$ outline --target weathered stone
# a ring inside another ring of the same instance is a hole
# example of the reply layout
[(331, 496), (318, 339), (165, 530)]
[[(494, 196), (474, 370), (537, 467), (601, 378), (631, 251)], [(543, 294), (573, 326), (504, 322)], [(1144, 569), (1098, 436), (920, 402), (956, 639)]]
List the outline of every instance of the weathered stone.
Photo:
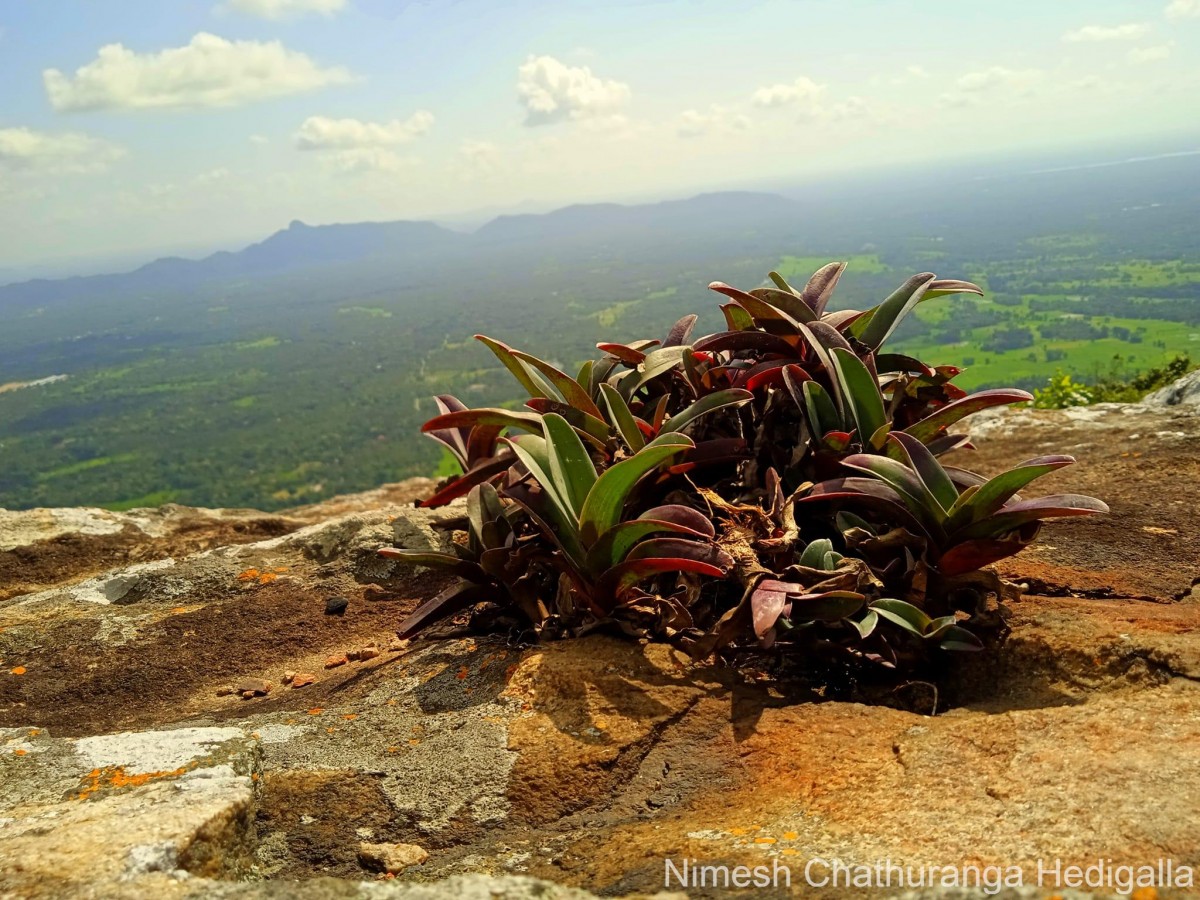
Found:
[(317, 679), (314, 675), (306, 673), (297, 673), (293, 678), (290, 683), (293, 689), (298, 689), (316, 683)]
[(357, 659), (360, 661), (366, 661), (377, 657), (381, 654), (377, 647), (371, 646), (364, 647), (357, 651)]
[(349, 661), (348, 655), (344, 653), (330, 656), (326, 658), (324, 665), (325, 669), (330, 669), (346, 665)]
[(271, 684), (265, 680), (260, 678), (247, 678), (238, 683), (236, 690), (244, 695), (248, 693), (252, 696), (263, 696), (270, 692), (271, 688)]
[(358, 857), (363, 866), (372, 871), (398, 874), (410, 867), (422, 864), (429, 858), (429, 852), (419, 845), (399, 843), (380, 843), (360, 842), (358, 850)]

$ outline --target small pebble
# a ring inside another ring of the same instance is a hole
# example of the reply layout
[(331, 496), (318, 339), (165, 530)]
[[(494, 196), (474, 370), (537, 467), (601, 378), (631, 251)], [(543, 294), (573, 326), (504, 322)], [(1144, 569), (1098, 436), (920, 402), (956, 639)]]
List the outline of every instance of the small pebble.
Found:
[(330, 669), (345, 665), (347, 664), (349, 660), (345, 654), (327, 657), (324, 665), (326, 669)]
[(243, 695), (258, 696), (266, 695), (271, 689), (271, 684), (263, 679), (253, 678), (245, 679), (237, 685), (236, 690)]
[(367, 584), (363, 590), (363, 596), (366, 601), (380, 601), (390, 599), (393, 595), (391, 592), (377, 584)]
[(216, 692), (217, 696), (227, 696), (231, 695), (235, 692), (233, 688), (228, 686), (223, 686), (225, 687), (218, 688)]
[(316, 676), (306, 673), (297, 673), (291, 681), (291, 685), (293, 689), (299, 688), (316, 683)]
[(360, 657), (360, 650), (349, 650), (346, 655), (347, 659), (353, 661), (357, 661)]
[(325, 615), (335, 615), (342, 616), (346, 612), (349, 602), (345, 597), (335, 596), (329, 598), (326, 603), (325, 610)]
[(374, 645), (369, 647), (364, 647), (358, 651), (358, 659), (362, 661), (370, 660), (380, 655), (380, 651)]
[(290, 684), (296, 676), (297, 673), (289, 670), (285, 672), (281, 680), (283, 684)]

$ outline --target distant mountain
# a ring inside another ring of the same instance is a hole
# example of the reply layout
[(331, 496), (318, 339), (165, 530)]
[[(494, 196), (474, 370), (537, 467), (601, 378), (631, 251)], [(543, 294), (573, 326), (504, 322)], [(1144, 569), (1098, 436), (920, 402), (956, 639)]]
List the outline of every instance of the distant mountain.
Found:
[(799, 203), (774, 194), (747, 192), (706, 193), (689, 199), (637, 205), (601, 204), (572, 205), (546, 214), (500, 216), (478, 229), (473, 236), (478, 242), (498, 242), (531, 240), (557, 242), (582, 239), (633, 238), (651, 231), (657, 239), (668, 239), (671, 235), (692, 236), (701, 231), (728, 234), (785, 220), (794, 227), (803, 208)]
[(434, 257), (492, 251), (508, 259), (514, 250), (526, 248), (537, 252), (619, 246), (634, 254), (649, 247), (649, 237), (657, 244), (757, 241), (785, 226), (793, 231), (803, 219), (801, 203), (772, 194), (744, 192), (710, 193), (687, 199), (640, 205), (597, 204), (575, 205), (544, 214), (506, 215), (494, 219), (467, 235), (424, 220), (310, 226), (295, 220), (289, 227), (239, 251), (222, 251), (200, 259), (161, 258), (128, 273), (23, 282), (0, 287), (0, 306), (19, 307), (154, 290), (189, 290), (204, 284), (288, 274), (321, 267), (377, 261), (401, 274), (409, 263), (425, 262)]

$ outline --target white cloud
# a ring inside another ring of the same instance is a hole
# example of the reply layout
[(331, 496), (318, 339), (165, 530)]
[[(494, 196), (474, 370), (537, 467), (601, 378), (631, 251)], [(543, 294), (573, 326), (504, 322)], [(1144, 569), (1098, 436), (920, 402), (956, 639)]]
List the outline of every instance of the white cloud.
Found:
[(257, 146), (265, 146), (271, 141), (267, 136), (260, 134), (252, 134), (249, 138), (250, 143)]
[(866, 100), (859, 96), (851, 96), (840, 102), (828, 105), (819, 105), (801, 114), (803, 119), (820, 119), (836, 121), (863, 121), (875, 118), (874, 114)]
[(750, 126), (750, 120), (746, 115), (734, 113), (723, 107), (714, 104), (705, 112), (689, 109), (680, 114), (676, 130), (680, 137), (689, 138), (698, 137), (712, 133), (738, 133), (746, 131)]
[(313, 13), (331, 16), (346, 8), (348, 0), (227, 0), (220, 9), (225, 9), (270, 20), (278, 20)]
[(0, 169), (70, 174), (101, 171), (110, 163), (124, 155), (123, 149), (105, 141), (75, 132), (50, 133), (35, 131), (26, 127), (0, 128)]
[(1200, 0), (1173, 0), (1165, 9), (1166, 18), (1174, 20), (1179, 19), (1200, 17)]
[(56, 69), (45, 69), (42, 77), (52, 107), (60, 112), (112, 109), (142, 109), (184, 107), (226, 107), (348, 82), (355, 79), (344, 67), (321, 68), (308, 55), (285, 48), (279, 41), (230, 41), (208, 33), (197, 33), (188, 45), (140, 55), (117, 43), (101, 47), (95, 60), (76, 70), (73, 79)]
[(937, 102), (941, 107), (960, 108), (977, 104), (986, 96), (997, 97), (1009, 94), (1024, 96), (1031, 95), (1045, 74), (1040, 70), (1034, 69), (1015, 70), (1000, 66), (993, 66), (987, 69), (968, 73), (960, 77), (955, 84), (956, 89), (940, 95)]
[(1127, 54), (1128, 62), (1135, 64), (1144, 64), (1162, 61), (1170, 57), (1173, 47), (1173, 43), (1131, 49)]
[(404, 157), (391, 150), (378, 146), (361, 146), (326, 154), (323, 158), (329, 166), (338, 171), (349, 174), (380, 173), (392, 174), (413, 168), (418, 164), (418, 160), (410, 157)]
[(824, 85), (819, 84), (807, 77), (801, 76), (791, 83), (782, 83), (758, 89), (753, 93), (752, 100), (755, 105), (763, 107), (776, 107), (793, 104), (799, 102), (814, 102), (819, 99), (825, 89)]
[(428, 132), (434, 121), (432, 113), (420, 109), (406, 120), (394, 120), (384, 123), (362, 121), (350, 118), (336, 119), (320, 116), (309, 117), (301, 126), (296, 135), (296, 146), (303, 150), (316, 150), (373, 147), (386, 147), (407, 143)]
[(1062, 38), (1063, 42), (1074, 43), (1099, 42), (1131, 40), (1135, 40), (1145, 36), (1150, 30), (1150, 26), (1146, 23), (1127, 23), (1122, 25), (1112, 26), (1090, 25), (1065, 33)]
[(570, 119), (586, 119), (613, 115), (628, 101), (631, 93), (627, 84), (613, 80), (603, 79), (593, 74), (589, 67), (570, 67), (550, 56), (530, 56), (518, 70), (517, 94), (526, 111), (525, 125), (532, 126), (554, 123)]
[(494, 173), (499, 167), (501, 156), (499, 148), (493, 142), (468, 140), (463, 142), (459, 149), (460, 170), (466, 175), (489, 175)]
[(985, 70), (969, 73), (959, 78), (956, 84), (960, 91), (971, 93), (980, 93), (1005, 88), (1020, 90), (1028, 90), (1042, 78), (1042, 72), (1036, 69), (1014, 70), (999, 66), (994, 66)]

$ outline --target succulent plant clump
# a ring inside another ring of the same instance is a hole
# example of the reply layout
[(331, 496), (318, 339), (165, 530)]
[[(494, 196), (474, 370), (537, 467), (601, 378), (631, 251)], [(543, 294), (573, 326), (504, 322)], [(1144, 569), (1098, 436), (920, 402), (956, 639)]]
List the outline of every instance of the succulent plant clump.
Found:
[(400, 627), (400, 637), (412, 637), (440, 621), (470, 611), (473, 627), (554, 639), (604, 629), (670, 643), (698, 659), (711, 657), (862, 678), (903, 678), (922, 671), (946, 652), (979, 650), (1004, 639), (1003, 600), (1010, 588), (985, 566), (1025, 549), (1047, 519), (1107, 512), (1102, 501), (1073, 494), (1024, 499), (1019, 494), (1031, 481), (1075, 461), (1066, 455), (1034, 458), (990, 479), (942, 461), (944, 454), (971, 444), (954, 426), (976, 411), (1033, 399), (1023, 390), (987, 390), (969, 395), (952, 383), (960, 371), (884, 350), (887, 340), (918, 303), (949, 295), (982, 292), (971, 283), (918, 273), (871, 310), (827, 310), (845, 263), (830, 263), (798, 290), (772, 272), (769, 285), (743, 292), (718, 281), (709, 286), (724, 297), (725, 331), (694, 338), (695, 315), (677, 321), (663, 339), (599, 344), (600, 357), (586, 362), (574, 376), (497, 340), (479, 335), (528, 396), (524, 409), (469, 408), (450, 395), (436, 398), (440, 412), (421, 429), (451, 451), (463, 469), (421, 505), (434, 508), (466, 496), (465, 540), (453, 555), (386, 547), (381, 554), (452, 571), (460, 580), (414, 612)]

